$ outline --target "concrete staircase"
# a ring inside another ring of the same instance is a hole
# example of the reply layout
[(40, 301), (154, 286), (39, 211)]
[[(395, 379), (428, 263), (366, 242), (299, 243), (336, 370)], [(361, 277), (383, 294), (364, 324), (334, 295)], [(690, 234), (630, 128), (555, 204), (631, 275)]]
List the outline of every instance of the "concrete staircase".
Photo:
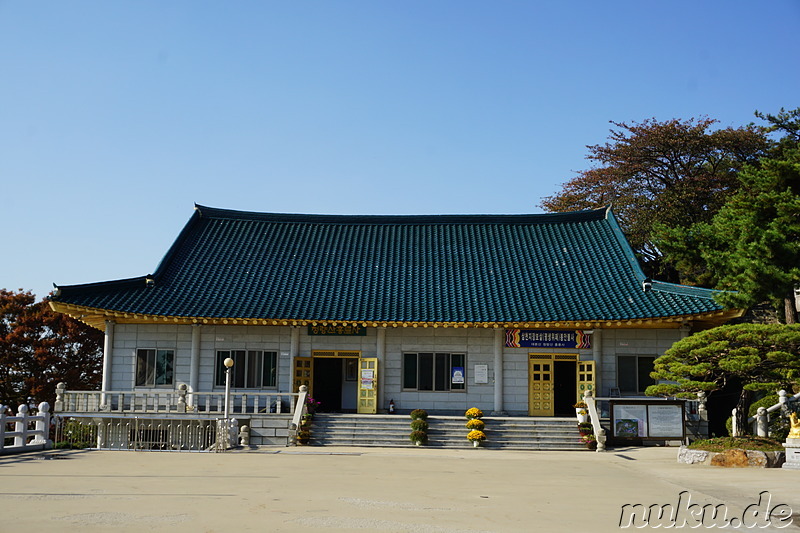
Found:
[[(385, 447), (407, 447), (414, 446), (409, 440), (411, 418), (405, 415), (316, 414), (313, 421), (310, 445), (323, 446)], [(531, 417), (483, 417), (487, 439), (483, 444), (484, 448), (531, 450), (588, 450), (581, 441), (574, 418)], [(438, 448), (468, 448), (473, 446), (467, 439), (466, 418), (453, 416), (429, 416), (428, 446)]]

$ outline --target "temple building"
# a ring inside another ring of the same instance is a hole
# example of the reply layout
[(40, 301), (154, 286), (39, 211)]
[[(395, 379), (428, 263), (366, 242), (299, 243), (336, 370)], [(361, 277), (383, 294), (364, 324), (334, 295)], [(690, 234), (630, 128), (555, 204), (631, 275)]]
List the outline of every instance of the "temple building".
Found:
[(400, 412), (422, 407), (433, 413), (454, 414), (473, 406), (498, 414), (544, 416), (568, 413), (582, 392), (592, 388), (598, 396), (639, 396), (651, 382), (652, 361), (678, 340), (694, 331), (722, 324), (741, 312), (725, 309), (713, 299), (713, 291), (646, 279), (610, 208), (566, 213), (518, 215), (319, 215), (246, 212), (198, 206), (154, 272), (140, 277), (79, 285), (58, 286), (49, 305), (106, 332), (102, 391), (174, 391), (184, 383), (189, 393), (217, 391), (225, 387), (224, 359), (233, 358), (231, 386), (236, 392), (296, 392), (304, 383), (326, 411), (369, 413), (386, 411), (390, 402)]

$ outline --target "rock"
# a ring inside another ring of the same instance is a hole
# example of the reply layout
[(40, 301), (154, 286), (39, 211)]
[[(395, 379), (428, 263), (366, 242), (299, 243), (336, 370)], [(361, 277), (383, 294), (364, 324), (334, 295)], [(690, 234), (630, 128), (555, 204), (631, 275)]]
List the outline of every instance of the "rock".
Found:
[(730, 467), (745, 467), (749, 466), (749, 462), (747, 452), (744, 450), (736, 449), (732, 449), (717, 453), (711, 458), (711, 465), (715, 466)]
[(708, 464), (709, 456), (711, 452), (700, 450), (689, 449), (687, 446), (681, 446), (678, 453), (678, 462), (686, 464)]
[(734, 449), (723, 452), (712, 452), (690, 449), (685, 446), (681, 446), (678, 455), (678, 462), (685, 464), (700, 464), (717, 466), (738, 468), (742, 467), (773, 468), (780, 467), (785, 461), (785, 452), (766, 452), (751, 450)]

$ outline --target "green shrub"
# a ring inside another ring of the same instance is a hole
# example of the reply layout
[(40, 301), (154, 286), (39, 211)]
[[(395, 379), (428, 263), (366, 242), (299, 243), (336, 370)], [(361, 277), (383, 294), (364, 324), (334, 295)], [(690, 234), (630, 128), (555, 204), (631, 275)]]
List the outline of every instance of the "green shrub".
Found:
[(422, 409), (414, 409), (416, 410), (411, 411), (410, 416), (413, 420), (426, 420), (428, 417), (428, 412)]
[(427, 431), (429, 426), (425, 419), (416, 419), (412, 421), (411, 426), (412, 430), (417, 431)]
[(423, 431), (412, 431), (409, 437), (412, 442), (426, 443), (428, 439), (427, 433)]
[(719, 452), (731, 449), (739, 449), (763, 451), (784, 451), (783, 444), (774, 439), (762, 437), (748, 436), (746, 437), (721, 437), (695, 441), (688, 446), (689, 448), (714, 452)]

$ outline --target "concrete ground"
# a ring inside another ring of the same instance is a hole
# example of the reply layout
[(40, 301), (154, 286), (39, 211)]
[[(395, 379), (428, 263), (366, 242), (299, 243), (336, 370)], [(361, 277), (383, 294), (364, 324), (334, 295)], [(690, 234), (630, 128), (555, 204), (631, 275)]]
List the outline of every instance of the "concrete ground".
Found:
[(299, 447), (219, 454), (203, 453), (56, 451), (0, 457), (0, 533), (65, 531), (98, 532), (285, 532), (315, 530), (326, 532), (357, 531), (398, 532), (503, 532), (618, 531), (623, 504), (677, 504), (682, 491), (688, 491), (692, 504), (725, 504), (729, 517), (741, 517), (765, 490), (771, 495), (770, 509), (781, 503), (793, 509), (792, 523), (784, 529), (769, 527), (759, 531), (800, 531), (800, 470), (774, 469), (727, 469), (677, 464), (677, 448), (624, 448), (605, 453), (510, 451), (482, 449), (376, 448), (325, 448)]

